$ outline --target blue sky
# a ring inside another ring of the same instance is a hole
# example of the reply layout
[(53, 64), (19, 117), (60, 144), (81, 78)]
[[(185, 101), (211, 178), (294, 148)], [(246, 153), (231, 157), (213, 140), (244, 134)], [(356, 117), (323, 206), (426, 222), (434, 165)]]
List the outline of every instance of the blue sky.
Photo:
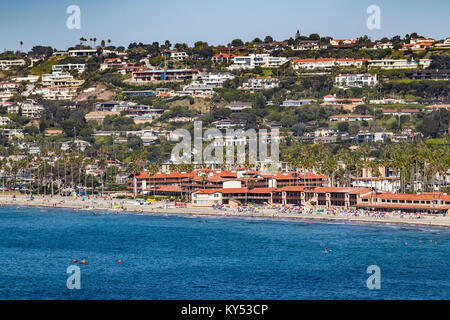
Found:
[[(413, 32), (440, 39), (450, 36), (450, 0), (322, 0), (318, 1), (314, 0), (229, 0), (225, 1), (209, 0), (41, 0), (1, 0), (2, 6), (0, 13), (0, 50), (19, 50), (19, 41), (24, 41), (24, 49), (28, 50), (33, 46), (38, 44), (51, 46), (61, 50), (78, 43), (80, 37), (103, 39), (111, 39), (113, 45), (127, 45), (131, 42), (150, 43), (154, 41), (164, 42), (167, 38), (174, 44), (181, 41), (191, 44), (201, 39), (211, 44), (226, 44), (238, 37), (245, 41), (250, 41), (256, 37), (264, 38), (268, 34), (278, 41), (293, 36), (298, 28), (303, 36), (318, 32), (322, 36), (328, 35), (337, 38), (353, 38), (366, 34), (374, 40), (384, 36), (404, 35)], [(381, 30), (370, 30), (366, 28), (367, 7), (374, 4), (381, 8)], [(70, 5), (78, 5), (81, 10), (81, 30), (66, 29), (67, 14), (65, 9)]]

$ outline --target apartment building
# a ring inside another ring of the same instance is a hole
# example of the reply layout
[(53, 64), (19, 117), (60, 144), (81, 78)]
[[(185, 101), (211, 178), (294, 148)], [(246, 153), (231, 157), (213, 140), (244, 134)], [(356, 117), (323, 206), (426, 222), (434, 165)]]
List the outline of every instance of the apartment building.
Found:
[(235, 56), (233, 59), (233, 64), (227, 68), (230, 70), (243, 69), (252, 69), (257, 66), (269, 68), (274, 68), (279, 67), (290, 60), (284, 57), (273, 57), (268, 54), (251, 54), (247, 56)]
[(418, 62), (414, 60), (398, 59), (382, 59), (380, 60), (369, 60), (367, 63), (369, 68), (393, 69), (415, 69), (420, 67), (423, 68), (428, 68), (431, 63), (431, 59), (420, 59)]

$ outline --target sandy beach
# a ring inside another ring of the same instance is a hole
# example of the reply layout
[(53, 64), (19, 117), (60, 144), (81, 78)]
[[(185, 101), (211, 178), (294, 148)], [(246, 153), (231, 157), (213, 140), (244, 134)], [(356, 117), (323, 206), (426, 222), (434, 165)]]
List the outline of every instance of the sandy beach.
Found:
[(48, 196), (35, 196), (32, 201), (29, 196), (23, 195), (0, 195), (0, 205), (30, 206), (60, 208), (69, 208), (77, 210), (109, 211), (118, 213), (123, 212), (138, 212), (142, 214), (167, 214), (205, 216), (228, 216), (262, 218), (285, 219), (299, 219), (311, 221), (315, 220), (344, 221), (359, 223), (397, 224), (427, 226), (450, 227), (450, 217), (441, 215), (401, 216), (376, 216), (362, 215), (356, 216), (343, 213), (339, 214), (334, 214), (327, 212), (316, 212), (312, 213), (292, 212), (287, 213), (271, 208), (264, 208), (253, 211), (241, 210), (229, 208), (219, 209), (215, 208), (181, 207), (177, 207), (172, 203), (157, 202), (141, 204), (134, 200), (126, 199), (115, 199), (95, 197), (85, 198), (78, 197)]

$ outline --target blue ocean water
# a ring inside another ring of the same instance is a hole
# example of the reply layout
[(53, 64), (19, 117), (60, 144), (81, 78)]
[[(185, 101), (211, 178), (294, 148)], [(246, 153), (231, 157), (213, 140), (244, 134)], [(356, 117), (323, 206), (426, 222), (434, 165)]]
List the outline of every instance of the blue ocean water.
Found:
[[(47, 209), (9, 206), (0, 208), (0, 299), (450, 299), (450, 230), (437, 228), (318, 222), (272, 220), (268, 219), (201, 217), (125, 214), (120, 215), (63, 209)], [(87, 265), (81, 267), (81, 290), (67, 290), (66, 282), (69, 275), (65, 272), (75, 259), (86, 259)], [(368, 290), (366, 268), (371, 265), (378, 265), (381, 271), (381, 289)], [(326, 245), (328, 253), (323, 252)]]

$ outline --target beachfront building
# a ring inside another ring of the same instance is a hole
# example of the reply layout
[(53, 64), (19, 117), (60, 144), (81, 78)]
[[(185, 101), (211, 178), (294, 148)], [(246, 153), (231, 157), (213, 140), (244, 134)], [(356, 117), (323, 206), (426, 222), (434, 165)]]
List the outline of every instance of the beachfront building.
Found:
[(137, 83), (145, 82), (168, 81), (174, 81), (195, 80), (199, 76), (200, 72), (194, 69), (170, 69), (166, 70), (160, 69), (152, 69), (154, 70), (137, 71), (132, 73), (132, 82)]
[(450, 196), (445, 193), (423, 193), (413, 194), (391, 193), (381, 193), (371, 192), (361, 197), (361, 201), (355, 206), (360, 209), (389, 212), (396, 211), (416, 213), (416, 212), (429, 213), (450, 213)]
[(375, 75), (367, 74), (341, 74), (335, 77), (335, 84), (338, 88), (342, 88), (344, 89), (352, 87), (373, 86), (377, 84), (378, 82), (376, 73)]
[(370, 195), (372, 191), (368, 188), (339, 187), (320, 187), (313, 190), (313, 197), (311, 198), (315, 205), (326, 208), (335, 207), (339, 207), (348, 208), (355, 207), (360, 200), (362, 196)]

